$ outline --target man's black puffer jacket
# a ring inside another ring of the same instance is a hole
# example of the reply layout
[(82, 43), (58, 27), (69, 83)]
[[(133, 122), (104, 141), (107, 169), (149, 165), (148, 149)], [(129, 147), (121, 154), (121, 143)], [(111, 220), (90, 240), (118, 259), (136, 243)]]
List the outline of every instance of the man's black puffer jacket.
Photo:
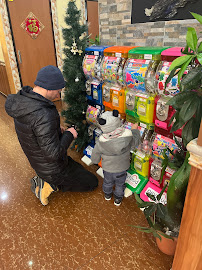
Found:
[(67, 164), (67, 149), (73, 140), (74, 138), (71, 132), (65, 131), (62, 135), (60, 127), (60, 118), (54, 103), (40, 95), (32, 91), (32, 87), (26, 86), (16, 94), (8, 96), (5, 106), (6, 111), (10, 116), (14, 118), (15, 128), (20, 144), (32, 167), (41, 178), (50, 183), (54, 184), (54, 181), (58, 181)]

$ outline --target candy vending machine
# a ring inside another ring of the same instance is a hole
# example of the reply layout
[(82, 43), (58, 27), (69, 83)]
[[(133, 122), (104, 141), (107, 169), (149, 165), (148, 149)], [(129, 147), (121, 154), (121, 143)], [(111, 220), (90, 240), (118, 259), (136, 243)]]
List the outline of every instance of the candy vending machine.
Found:
[(128, 51), (135, 47), (125, 46), (114, 46), (108, 48), (104, 50), (104, 58), (102, 64), (102, 78), (104, 82), (103, 87), (103, 105), (105, 106), (105, 110), (111, 110), (115, 109), (119, 111), (120, 114), (122, 119), (125, 119), (125, 93), (123, 76), (123, 72), (124, 66), (128, 56)]

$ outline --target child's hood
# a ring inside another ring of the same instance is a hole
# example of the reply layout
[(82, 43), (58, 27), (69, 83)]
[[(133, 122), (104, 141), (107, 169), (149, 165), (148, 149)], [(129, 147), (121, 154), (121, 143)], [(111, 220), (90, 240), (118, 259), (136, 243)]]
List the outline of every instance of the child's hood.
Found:
[(125, 129), (125, 130), (121, 136), (116, 138), (110, 139), (106, 139), (102, 134), (99, 138), (99, 142), (100, 146), (102, 149), (102, 153), (109, 156), (116, 155), (120, 155), (130, 148), (131, 146), (132, 138), (132, 134), (131, 130)]

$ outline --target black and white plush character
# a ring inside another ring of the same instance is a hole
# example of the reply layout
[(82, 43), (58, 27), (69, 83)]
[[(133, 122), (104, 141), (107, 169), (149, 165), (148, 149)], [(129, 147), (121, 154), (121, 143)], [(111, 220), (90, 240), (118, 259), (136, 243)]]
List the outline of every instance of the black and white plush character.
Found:
[(115, 110), (111, 111), (107, 111), (102, 114), (99, 118), (98, 121), (100, 125), (100, 127), (104, 134), (105, 133), (109, 133), (115, 130), (116, 128), (121, 127), (122, 124), (120, 118), (119, 119), (119, 114), (118, 110)]
[[(98, 120), (101, 129), (103, 133), (96, 142), (95, 146), (92, 152), (91, 159), (94, 164), (98, 164), (102, 158), (102, 166), (104, 175), (103, 188), (106, 200), (109, 200), (113, 193), (115, 198), (115, 205), (120, 205), (123, 197), (125, 185), (126, 176), (126, 172), (130, 165), (130, 151), (132, 146), (137, 147), (140, 142), (140, 132), (136, 129), (136, 125), (133, 130), (125, 129), (123, 126), (117, 110), (107, 111), (101, 114)], [(115, 187), (114, 192), (113, 189), (114, 185)]]

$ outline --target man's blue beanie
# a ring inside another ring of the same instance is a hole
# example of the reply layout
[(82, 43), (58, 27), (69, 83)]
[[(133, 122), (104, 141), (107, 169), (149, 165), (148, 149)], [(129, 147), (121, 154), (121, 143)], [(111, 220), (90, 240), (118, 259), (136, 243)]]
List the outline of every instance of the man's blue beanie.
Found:
[(52, 65), (48, 65), (40, 69), (37, 75), (37, 77), (34, 83), (36, 85), (48, 90), (57, 90), (61, 89), (65, 87), (65, 83), (64, 78), (59, 68), (56, 67)]

